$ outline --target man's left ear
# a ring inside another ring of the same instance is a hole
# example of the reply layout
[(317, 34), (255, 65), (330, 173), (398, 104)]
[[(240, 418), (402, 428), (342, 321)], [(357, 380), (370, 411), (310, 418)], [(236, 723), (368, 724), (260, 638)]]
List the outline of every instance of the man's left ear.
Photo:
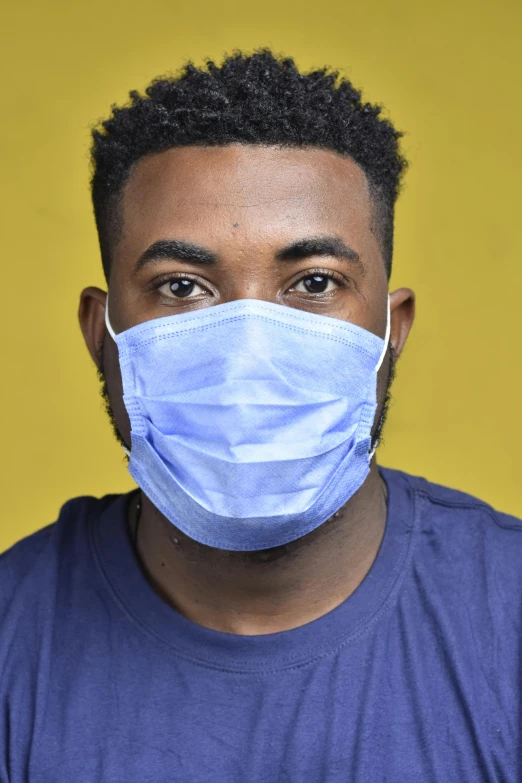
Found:
[(390, 337), (394, 350), (395, 355), (398, 359), (402, 351), (414, 321), (415, 311), (415, 294), (410, 288), (399, 288), (390, 294), (390, 306), (391, 322)]

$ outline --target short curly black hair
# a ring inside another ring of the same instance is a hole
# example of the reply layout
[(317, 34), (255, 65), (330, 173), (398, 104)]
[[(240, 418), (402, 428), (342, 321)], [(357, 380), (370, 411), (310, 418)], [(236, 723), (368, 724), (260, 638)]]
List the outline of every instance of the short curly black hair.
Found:
[(267, 47), (248, 55), (238, 51), (225, 58), (220, 68), (208, 58), (204, 68), (196, 68), (192, 62), (186, 63), (176, 77), (157, 78), (148, 86), (144, 96), (132, 90), (129, 103), (122, 107), (112, 106), (112, 116), (93, 129), (91, 190), (105, 276), (109, 278), (112, 246), (123, 228), (119, 206), (123, 188), (134, 165), (145, 155), (185, 145), (225, 145), (233, 143), (275, 145), (286, 147), (319, 147), (347, 154), (362, 168), (367, 177), (374, 206), (374, 225), (389, 276), (392, 261), (394, 208), (406, 162), (399, 149), (400, 133), (381, 115), (382, 106), (362, 102), (361, 95), (348, 80), (328, 68), (300, 73), (292, 58), (274, 55)]

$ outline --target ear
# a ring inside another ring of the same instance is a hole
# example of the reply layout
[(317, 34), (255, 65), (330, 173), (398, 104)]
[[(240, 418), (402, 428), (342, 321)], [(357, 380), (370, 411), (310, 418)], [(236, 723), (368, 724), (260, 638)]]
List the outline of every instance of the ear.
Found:
[(392, 343), (396, 357), (400, 356), (405, 344), (414, 320), (415, 310), (415, 294), (410, 288), (400, 288), (390, 294), (391, 329), (390, 330)]
[(100, 348), (103, 343), (106, 332), (105, 319), (105, 309), (107, 294), (102, 290), (96, 287), (87, 287), (82, 292), (80, 297), (79, 314), (78, 312), (80, 325), (88, 350), (96, 365), (99, 366), (99, 352)]

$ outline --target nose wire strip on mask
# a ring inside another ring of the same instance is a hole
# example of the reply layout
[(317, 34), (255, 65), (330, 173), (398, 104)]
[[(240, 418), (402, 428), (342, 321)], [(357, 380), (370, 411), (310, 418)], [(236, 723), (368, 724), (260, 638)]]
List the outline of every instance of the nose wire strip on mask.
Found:
[[(391, 328), (391, 320), (389, 296), (387, 298), (387, 322), (384, 340), (384, 344), (380, 358), (377, 365), (376, 371), (379, 372), (387, 350), (389, 341)], [(107, 293), (105, 309), (105, 324), (108, 331), (113, 340), (115, 341), (116, 337), (115, 333), (110, 323), (109, 316), (109, 298)]]

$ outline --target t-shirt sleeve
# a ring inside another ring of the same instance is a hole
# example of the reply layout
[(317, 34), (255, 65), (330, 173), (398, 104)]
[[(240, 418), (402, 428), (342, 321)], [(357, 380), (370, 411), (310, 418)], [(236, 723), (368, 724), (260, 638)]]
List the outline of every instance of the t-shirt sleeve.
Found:
[(31, 590), (29, 586), (32, 580), (36, 565), (49, 544), (54, 523), (15, 543), (12, 547), (0, 554), (0, 779), (1, 783), (10, 783), (10, 759), (16, 748), (13, 747), (13, 721), (16, 711), (8, 708), (7, 693), (10, 667), (9, 663), (14, 655), (18, 657), (23, 654), (17, 641), (20, 636), (21, 627), (24, 623), (24, 607), (31, 603)]

